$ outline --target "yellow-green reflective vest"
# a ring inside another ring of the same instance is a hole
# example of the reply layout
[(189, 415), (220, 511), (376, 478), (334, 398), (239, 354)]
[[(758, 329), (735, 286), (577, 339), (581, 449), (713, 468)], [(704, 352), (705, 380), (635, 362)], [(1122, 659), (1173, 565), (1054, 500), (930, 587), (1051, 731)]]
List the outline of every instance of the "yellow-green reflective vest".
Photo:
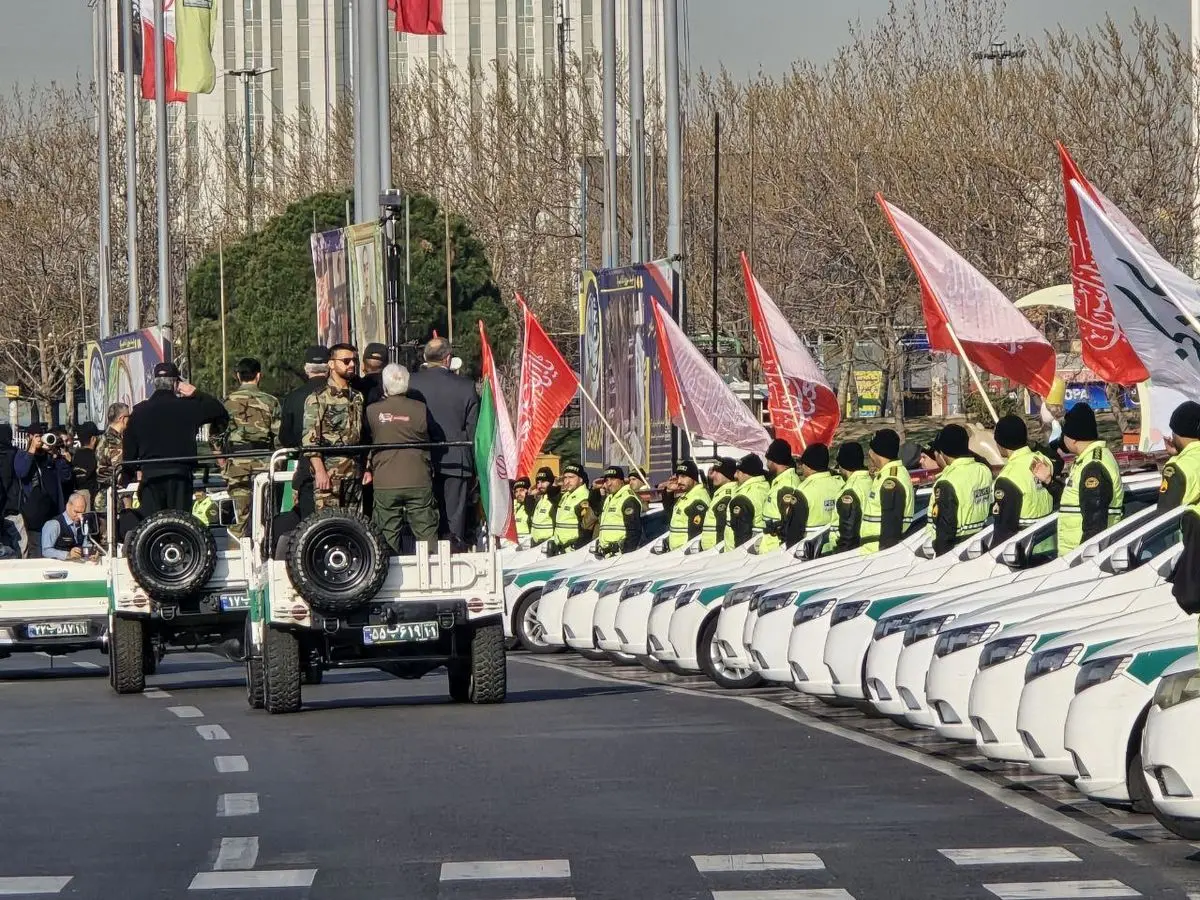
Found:
[(940, 474), (933, 486), (934, 503), (930, 506), (929, 521), (925, 532), (932, 538), (935, 534), (935, 520), (937, 516), (936, 499), (939, 486), (952, 488), (957, 501), (956, 542), (980, 533), (990, 515), (993, 501), (993, 482), (991, 470), (985, 465), (970, 457), (954, 459)]
[[(865, 510), (868, 496), (872, 483), (872, 478), (869, 472), (865, 470), (859, 470), (851, 473), (849, 477), (845, 482), (838, 499), (850, 493), (857, 500), (860, 511)], [(839, 517), (836, 513), (833, 521), (834, 526), (830, 534), (830, 546), (836, 545), (839, 539), (840, 530), (838, 523)]]
[(727, 482), (716, 489), (712, 496), (704, 521), (701, 537), (701, 550), (707, 550), (716, 546), (722, 536), (718, 534), (718, 506), (724, 504), (723, 508), (727, 514), (727, 502), (732, 498), (737, 486), (735, 482)]
[(764, 535), (757, 548), (759, 554), (769, 553), (780, 548), (783, 544), (782, 537), (778, 534), (764, 533), (769, 525), (782, 525), (782, 512), (780, 506), (780, 494), (786, 491), (799, 492), (803, 478), (795, 469), (790, 467), (776, 474), (771, 482), (762, 509)]
[[(1022, 493), (1022, 503), (1019, 515), (1019, 527), (1023, 529), (1050, 515), (1054, 508), (1053, 498), (1042, 483), (1033, 475), (1031, 467), (1035, 461), (1044, 462), (1047, 466), (1051, 465), (1050, 460), (1040, 453), (1036, 453), (1028, 447), (1022, 447), (1013, 452), (1006, 461), (995, 481), (1003, 479), (1011, 483)], [(997, 487), (995, 494), (996, 503), (1003, 499)]]
[(513, 507), (516, 530), (519, 540), (528, 537), (530, 533), (530, 518), (524, 503), (514, 499), (513, 503)]
[(1180, 505), (1188, 507), (1196, 507), (1200, 502), (1200, 441), (1194, 441), (1169, 460), (1164, 467), (1162, 489), (1165, 493), (1168, 475), (1177, 471), (1184, 479), (1184, 494)]
[(1057, 522), (1057, 547), (1060, 556), (1066, 555), (1078, 547), (1083, 541), (1083, 523), (1080, 502), (1080, 487), (1078, 479), (1084, 468), (1094, 463), (1100, 463), (1110, 477), (1113, 487), (1113, 494), (1108, 511), (1107, 527), (1111, 527), (1119, 522), (1123, 516), (1124, 491), (1121, 477), (1115, 457), (1104, 443), (1098, 441), (1089, 445), (1076, 456), (1060, 501), (1059, 516)]
[[(805, 539), (811, 538), (832, 523), (836, 523), (837, 515), (837, 501), (845, 489), (846, 483), (840, 476), (830, 472), (818, 472), (804, 479), (800, 488), (800, 492), (806, 500), (808, 511), (805, 535)], [(831, 546), (827, 541), (826, 547)]]
[(207, 494), (201, 498), (194, 500), (191, 512), (193, 516), (206, 526), (216, 524), (218, 519), (217, 508), (217, 504)]
[(626, 483), (616, 493), (606, 496), (598, 522), (597, 539), (598, 548), (611, 552), (622, 552), (627, 533), (622, 508), (627, 499), (638, 499)]
[[(697, 502), (702, 502), (708, 508), (710, 504), (710, 498), (706, 489), (698, 483), (684, 495), (676, 499), (672, 511), (667, 540), (667, 546), (669, 550), (675, 550), (681, 548), (688, 542), (691, 523), (688, 516), (687, 509)], [(707, 522), (708, 514), (706, 511), (705, 522)], [(712, 529), (715, 534), (715, 521)]]
[[(731, 499), (738, 497), (744, 497), (750, 501), (754, 510), (754, 515), (752, 528), (754, 534), (761, 534), (763, 527), (763, 510), (771, 486), (763, 476), (754, 476), (738, 486), (735, 490)], [(724, 537), (726, 550), (731, 550), (736, 546), (734, 533), (730, 523), (731, 517), (727, 511), (725, 533)]]
[(576, 510), (580, 504), (587, 502), (590, 496), (589, 488), (585, 485), (581, 485), (561, 498), (555, 513), (555, 523), (553, 536), (556, 543), (563, 548), (568, 548), (580, 539), (580, 521)]
[(905, 495), (905, 509), (903, 523), (904, 531), (910, 526), (915, 509), (915, 494), (910, 475), (901, 461), (893, 460), (883, 465), (872, 480), (863, 508), (863, 515), (860, 530), (860, 552), (864, 554), (878, 552), (882, 521), (882, 509), (881, 492), (886, 481), (892, 478), (898, 482)]
[(554, 536), (555, 525), (553, 504), (547, 495), (542, 495), (538, 500), (532, 516), (529, 520), (529, 530), (531, 541), (535, 544), (539, 544)]

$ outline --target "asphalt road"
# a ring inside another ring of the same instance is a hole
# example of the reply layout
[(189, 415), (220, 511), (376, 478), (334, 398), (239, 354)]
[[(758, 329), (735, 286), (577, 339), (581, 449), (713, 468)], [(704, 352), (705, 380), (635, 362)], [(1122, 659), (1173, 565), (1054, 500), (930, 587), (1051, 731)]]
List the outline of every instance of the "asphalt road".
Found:
[(961, 898), (1188, 897), (1176, 880), (1145, 860), (1094, 845), (918, 764), (748, 705), (656, 690), (644, 684), (605, 682), (511, 658), (509, 703), (489, 708), (451, 705), (440, 674), (413, 683), (369, 672), (331, 672), (322, 686), (305, 688), (305, 711), (276, 718), (247, 708), (240, 669), (204, 655), (169, 656), (147, 696), (116, 697), (109, 690), (99, 654), (56, 662), (37, 657), (0, 662), (0, 894), (90, 898), (276, 897), (321, 900), (499, 900), (572, 897), (581, 900), (948, 900)]

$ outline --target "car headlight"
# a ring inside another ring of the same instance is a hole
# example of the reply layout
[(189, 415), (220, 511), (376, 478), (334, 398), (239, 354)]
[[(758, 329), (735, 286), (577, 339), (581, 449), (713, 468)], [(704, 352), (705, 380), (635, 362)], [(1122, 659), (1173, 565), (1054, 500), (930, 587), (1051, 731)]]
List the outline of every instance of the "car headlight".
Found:
[(1097, 659), (1086, 662), (1080, 667), (1080, 671), (1076, 678), (1074, 690), (1076, 694), (1109, 681), (1125, 671), (1132, 660), (1132, 655), (1125, 655)]
[(913, 622), (907, 626), (904, 633), (903, 644), (906, 647), (934, 636), (946, 625), (955, 619), (955, 615), (945, 615)]
[(623, 589), (626, 583), (626, 579), (617, 579), (604, 582), (603, 587), (599, 594), (601, 598), (620, 593)]
[(743, 586), (734, 588), (727, 592), (722, 603), (723, 608), (728, 608), (750, 600), (755, 592), (755, 586)]
[(587, 579), (577, 581), (571, 585), (568, 591), (568, 599), (579, 595), (590, 589), (596, 584), (596, 580)]
[(805, 604), (799, 607), (793, 617), (793, 626), (798, 625), (821, 618), (831, 613), (837, 603), (837, 599), (830, 599), (826, 601)]
[(986, 669), (998, 664), (1009, 661), (1028, 652), (1036, 640), (1036, 635), (1019, 635), (989, 642), (982, 652), (979, 665), (980, 670)]
[(1026, 666), (1025, 677), (1026, 683), (1044, 675), (1057, 671), (1074, 662), (1083, 650), (1083, 645), (1079, 644), (1049, 649), (1034, 654)]
[(873, 639), (878, 640), (904, 630), (921, 611), (907, 613), (886, 617), (879, 620), (874, 629)]
[(1192, 670), (1167, 676), (1162, 679), (1155, 691), (1154, 702), (1159, 708), (1165, 710), (1188, 701), (1200, 699), (1200, 670)]
[(866, 600), (854, 601), (837, 605), (833, 611), (831, 619), (831, 627), (858, 617), (864, 613), (870, 605), (870, 601)]
[(979, 644), (987, 639), (999, 629), (999, 623), (993, 622), (961, 627), (940, 633), (934, 649), (935, 657), (944, 657)]
[(652, 601), (652, 605), (656, 606), (662, 603), (672, 601), (683, 586), (681, 585), (673, 585), (659, 590), (655, 593)]
[(564, 586), (566, 582), (566, 578), (556, 578), (546, 582), (543, 588), (543, 595), (548, 595), (558, 590)]
[(653, 582), (649, 581), (627, 582), (621, 592), (621, 599), (623, 600), (631, 598), (647, 591)]
[(794, 601), (796, 597), (796, 592), (789, 592), (773, 593), (765, 596), (758, 600), (758, 604), (757, 611), (760, 616), (779, 610), (791, 605)]
[(698, 589), (678, 593), (675, 602), (676, 609), (682, 608), (691, 602), (699, 598), (701, 591)]

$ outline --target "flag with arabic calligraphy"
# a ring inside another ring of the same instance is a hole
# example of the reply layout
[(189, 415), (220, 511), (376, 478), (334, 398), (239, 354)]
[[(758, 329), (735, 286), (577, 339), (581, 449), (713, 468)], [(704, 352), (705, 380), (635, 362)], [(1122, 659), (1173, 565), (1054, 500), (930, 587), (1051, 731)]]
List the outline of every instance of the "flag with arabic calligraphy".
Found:
[(574, 398), (579, 386), (578, 377), (555, 346), (521, 296), (516, 295), (523, 312), (524, 334), (517, 420), (517, 474), (527, 476), (532, 475), (532, 468), (540, 451), (556, 422)]

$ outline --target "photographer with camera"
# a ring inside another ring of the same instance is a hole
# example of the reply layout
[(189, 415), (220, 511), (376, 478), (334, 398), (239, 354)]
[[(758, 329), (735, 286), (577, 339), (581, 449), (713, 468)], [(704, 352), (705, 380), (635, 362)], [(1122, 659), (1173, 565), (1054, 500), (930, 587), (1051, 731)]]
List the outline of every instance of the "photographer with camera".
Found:
[(25, 450), (18, 450), (14, 462), (14, 472), (21, 485), (21, 513), (27, 534), (27, 555), (32, 558), (40, 554), (41, 530), (46, 523), (63, 512), (66, 505), (66, 493), (73, 477), (71, 465), (60, 453), (60, 435), (41, 424), (32, 424), (29, 429), (28, 443)]

